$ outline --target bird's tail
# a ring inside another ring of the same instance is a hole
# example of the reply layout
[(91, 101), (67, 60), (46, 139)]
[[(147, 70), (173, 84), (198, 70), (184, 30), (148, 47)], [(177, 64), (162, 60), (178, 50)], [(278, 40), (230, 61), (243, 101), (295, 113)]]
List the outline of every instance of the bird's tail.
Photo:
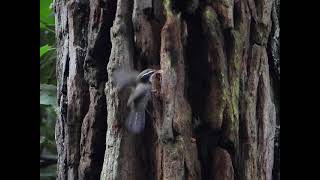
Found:
[(131, 111), (128, 116), (126, 120), (126, 127), (128, 131), (132, 133), (137, 134), (141, 133), (144, 129), (145, 125), (145, 111), (137, 111), (131, 110)]

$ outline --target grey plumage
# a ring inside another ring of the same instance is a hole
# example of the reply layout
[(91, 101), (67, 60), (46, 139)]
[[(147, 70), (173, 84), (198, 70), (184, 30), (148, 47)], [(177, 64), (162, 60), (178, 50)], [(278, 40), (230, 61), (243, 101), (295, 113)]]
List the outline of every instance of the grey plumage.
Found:
[(151, 69), (147, 69), (139, 73), (136, 71), (130, 70), (126, 70), (122, 69), (114, 72), (114, 77), (117, 88), (121, 91), (124, 87), (131, 87), (131, 93), (127, 102), (127, 106), (131, 109), (127, 117), (125, 122), (127, 130), (132, 133), (136, 134), (140, 133), (144, 130), (145, 124), (145, 110), (148, 103), (151, 97), (151, 86), (150, 79), (156, 71)]
[(127, 118), (125, 124), (126, 122), (126, 128), (132, 133), (137, 134), (141, 133), (144, 129), (145, 125), (145, 111), (133, 111), (131, 110)]
[(115, 82), (116, 86), (120, 92), (125, 86), (130, 87), (135, 86), (136, 82), (136, 79), (139, 74), (139, 72), (131, 70), (120, 69), (120, 70), (115, 71), (113, 75)]

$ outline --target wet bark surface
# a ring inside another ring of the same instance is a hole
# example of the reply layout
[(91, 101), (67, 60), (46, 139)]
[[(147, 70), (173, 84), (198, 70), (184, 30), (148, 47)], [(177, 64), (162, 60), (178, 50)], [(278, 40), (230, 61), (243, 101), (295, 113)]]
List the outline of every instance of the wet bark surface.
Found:
[[(59, 115), (56, 125), (56, 138), (58, 153), (58, 179), (133, 179), (198, 179), (231, 180), (280, 179), (280, 107), (280, 55), (280, 31), (279, 0), (270, 1), (264, 0), (202, 0), (179, 1), (171, 0), (137, 0), (128, 2), (123, 0), (85, 0), (75, 1), (55, 0), (54, 7), (56, 22), (58, 94)], [(147, 108), (145, 131), (141, 134), (135, 135), (128, 133), (123, 123), (128, 113), (127, 102), (129, 91), (118, 92), (115, 86), (113, 74), (118, 67), (140, 71), (146, 68), (162, 69), (162, 74), (157, 76), (152, 85), (152, 99)]]

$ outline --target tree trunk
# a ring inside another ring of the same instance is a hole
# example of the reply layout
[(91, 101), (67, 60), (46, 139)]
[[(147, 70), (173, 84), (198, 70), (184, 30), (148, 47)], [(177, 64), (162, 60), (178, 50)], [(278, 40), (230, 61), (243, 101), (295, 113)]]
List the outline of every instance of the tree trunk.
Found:
[[(56, 125), (56, 138), (58, 153), (58, 180), (72, 179), (133, 179), (170, 179), (261, 180), (280, 179), (279, 155), (280, 151), (279, 86), (280, 82), (279, 33), (280, 29), (279, 0), (190, 0), (186, 1), (168, 0), (136, 0), (132, 1), (118, 0), (55, 0), (54, 7), (56, 22), (58, 94), (59, 114)], [(126, 105), (129, 92), (118, 92), (114, 86), (113, 71), (119, 67), (141, 71), (146, 68), (162, 69), (163, 72), (152, 85), (152, 99), (147, 108), (145, 132), (138, 135), (131, 134), (125, 129), (124, 121), (128, 112)]]

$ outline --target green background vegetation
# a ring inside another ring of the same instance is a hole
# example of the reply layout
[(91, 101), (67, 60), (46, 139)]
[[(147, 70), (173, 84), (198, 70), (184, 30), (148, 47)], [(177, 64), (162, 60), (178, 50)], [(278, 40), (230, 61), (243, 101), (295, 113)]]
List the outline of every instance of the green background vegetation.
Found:
[[(57, 106), (56, 93), (56, 71), (55, 67), (56, 63), (55, 38), (54, 21), (54, 16), (53, 12), (51, 8), (52, 4), (52, 0), (40, 0), (40, 157), (45, 157), (55, 159), (57, 158), (57, 153), (54, 134), (55, 124), (57, 116), (57, 112), (56, 110)], [(56, 164), (54, 164), (49, 166), (43, 167), (40, 166), (40, 179), (44, 180), (56, 178)]]

